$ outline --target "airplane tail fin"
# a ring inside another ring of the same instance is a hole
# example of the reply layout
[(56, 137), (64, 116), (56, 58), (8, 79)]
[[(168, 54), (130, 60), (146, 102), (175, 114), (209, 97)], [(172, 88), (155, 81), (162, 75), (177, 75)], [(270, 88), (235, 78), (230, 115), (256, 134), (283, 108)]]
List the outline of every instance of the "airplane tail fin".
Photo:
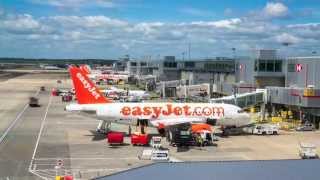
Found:
[(80, 65), (80, 69), (82, 70), (85, 75), (91, 74), (91, 70), (89, 66), (85, 64), (84, 65)]
[(69, 69), (70, 74), (75, 90), (76, 97), (78, 101), (79, 104), (92, 104), (107, 103), (111, 103), (112, 101), (106, 98), (95, 85), (85, 74), (80, 68), (72, 66), (70, 66)]

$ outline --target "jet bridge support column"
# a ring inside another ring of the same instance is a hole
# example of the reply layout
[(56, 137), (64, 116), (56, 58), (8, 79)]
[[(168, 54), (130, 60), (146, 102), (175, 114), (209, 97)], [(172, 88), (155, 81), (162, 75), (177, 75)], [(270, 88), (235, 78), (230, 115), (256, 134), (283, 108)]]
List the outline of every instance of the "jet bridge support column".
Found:
[(266, 106), (263, 102), (261, 105), (261, 115), (260, 119), (261, 121), (265, 120), (265, 113), (266, 107), (264, 106)]
[(274, 104), (271, 104), (272, 108), (272, 115), (273, 117), (277, 115), (276, 110), (276, 108)]

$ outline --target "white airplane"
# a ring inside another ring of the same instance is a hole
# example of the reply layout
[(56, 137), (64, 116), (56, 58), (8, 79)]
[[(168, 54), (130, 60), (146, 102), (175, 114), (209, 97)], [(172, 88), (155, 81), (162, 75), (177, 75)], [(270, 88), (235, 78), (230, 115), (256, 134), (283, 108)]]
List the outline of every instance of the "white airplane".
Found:
[(140, 99), (148, 99), (150, 98), (150, 94), (145, 91), (141, 90), (130, 90), (127, 92), (126, 90), (117, 88), (116, 87), (112, 87), (109, 89), (107, 89), (99, 90), (107, 96), (110, 94), (117, 94), (121, 96), (130, 96), (128, 97), (132, 96), (137, 97)]
[(90, 67), (87, 65), (81, 65), (80, 68), (90, 79), (97, 80), (109, 80), (120, 81), (118, 80), (128, 81), (128, 74), (121, 73), (109, 72), (105, 74), (98, 70), (94, 71), (92, 71)]
[(43, 68), (45, 70), (59, 70), (63, 69), (56, 66), (50, 65), (44, 65), (46, 66), (41, 66), (41, 68)]
[(70, 67), (69, 70), (74, 85), (76, 97), (78, 102), (77, 104), (71, 104), (66, 106), (66, 111), (80, 111), (95, 115), (101, 122), (98, 127), (98, 129), (106, 130), (104, 128), (109, 127), (112, 122), (133, 125), (139, 122), (147, 122), (148, 124), (158, 128), (159, 132), (164, 130), (164, 127), (177, 124), (190, 122), (215, 123), (215, 125), (219, 125), (228, 128), (245, 126), (251, 124), (250, 116), (247, 113), (243, 112), (241, 108), (230, 104), (210, 103), (173, 103), (169, 102), (149, 103), (119, 103), (113, 102), (105, 97), (90, 79), (85, 74), (82, 70), (76, 67)]

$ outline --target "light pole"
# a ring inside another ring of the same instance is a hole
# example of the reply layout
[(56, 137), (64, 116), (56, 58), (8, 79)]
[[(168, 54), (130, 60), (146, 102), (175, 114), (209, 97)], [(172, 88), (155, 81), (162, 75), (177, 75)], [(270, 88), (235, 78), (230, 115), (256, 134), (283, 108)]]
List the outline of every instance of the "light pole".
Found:
[(234, 70), (235, 78), (236, 80), (237, 74), (236, 76), (237, 68), (236, 55), (236, 48), (233, 47), (231, 50), (232, 50), (233, 54), (234, 66)]
[[(288, 79), (287, 77), (288, 75), (288, 56), (287, 52), (284, 53), (284, 59), (286, 64), (285, 68), (286, 66), (285, 71), (285, 87), (288, 87), (288, 81), (287, 83)], [(281, 43), (283, 47), (284, 45), (286, 52), (288, 49), (288, 47), (294, 43), (288, 42), (282, 42), (283, 43)]]
[(182, 52), (182, 59), (184, 62), (185, 56), (185, 52)]

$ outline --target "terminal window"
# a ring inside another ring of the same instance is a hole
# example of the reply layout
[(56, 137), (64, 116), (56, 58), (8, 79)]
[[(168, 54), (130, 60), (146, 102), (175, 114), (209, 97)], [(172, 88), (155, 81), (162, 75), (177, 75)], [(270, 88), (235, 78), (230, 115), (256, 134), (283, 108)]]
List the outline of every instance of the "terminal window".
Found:
[(288, 70), (287, 68), (288, 72), (295, 72), (295, 66), (297, 65), (293, 64), (288, 64)]
[(282, 61), (278, 61), (280, 60), (276, 61), (275, 62), (275, 72), (282, 72)]
[(195, 62), (185, 62), (185, 68), (191, 68), (195, 67)]
[(267, 70), (265, 71), (270, 72), (274, 72), (274, 61), (267, 61)]
[(255, 63), (255, 69), (254, 69), (255, 71), (266, 72), (282, 72), (282, 61), (280, 60), (256, 60)]
[(264, 60), (260, 60), (259, 63), (259, 71), (265, 72), (266, 70), (266, 61)]
[(177, 67), (177, 63), (175, 62), (164, 62), (164, 67), (171, 68), (176, 68)]

